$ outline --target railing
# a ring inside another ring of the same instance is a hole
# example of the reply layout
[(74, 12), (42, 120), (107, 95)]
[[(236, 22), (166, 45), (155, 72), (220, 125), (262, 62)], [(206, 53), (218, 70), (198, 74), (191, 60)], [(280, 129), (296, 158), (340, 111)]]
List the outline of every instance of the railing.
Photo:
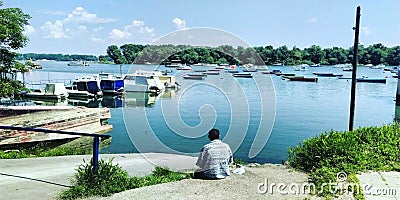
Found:
[(16, 126), (0, 126), (0, 129), (16, 130), (21, 131), (28, 131), (37, 132), (50, 133), (65, 134), (72, 135), (87, 136), (92, 137), (94, 138), (93, 145), (93, 152), (92, 163), (94, 172), (97, 173), (98, 169), (98, 164), (99, 144), (99, 138), (108, 138), (112, 137), (110, 135), (100, 134), (95, 134), (78, 132), (74, 132), (58, 130), (54, 130), (39, 128), (16, 127), (14, 127)]

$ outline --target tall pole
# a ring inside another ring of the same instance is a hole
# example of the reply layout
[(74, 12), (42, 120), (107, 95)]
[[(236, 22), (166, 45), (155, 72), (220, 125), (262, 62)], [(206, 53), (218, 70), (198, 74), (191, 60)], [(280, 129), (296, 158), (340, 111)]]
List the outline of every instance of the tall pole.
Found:
[(356, 18), (356, 25), (353, 29), (355, 30), (354, 49), (353, 61), (352, 63), (353, 67), (352, 76), (351, 93), (350, 106), (350, 110), (349, 127), (349, 131), (351, 131), (353, 130), (354, 122), (355, 104), (356, 84), (356, 74), (358, 62), (358, 49), (359, 37), (359, 33), (360, 15), (361, 17), (360, 10), (360, 6), (357, 7)]

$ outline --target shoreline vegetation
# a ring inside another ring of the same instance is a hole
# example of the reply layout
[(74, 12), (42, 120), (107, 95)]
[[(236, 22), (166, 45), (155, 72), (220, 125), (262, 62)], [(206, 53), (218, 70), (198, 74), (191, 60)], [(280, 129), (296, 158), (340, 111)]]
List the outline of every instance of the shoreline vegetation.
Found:
[[(80, 60), (97, 62), (101, 63), (130, 64), (134, 63), (143, 64), (150, 62), (154, 64), (164, 64), (173, 60), (178, 60), (183, 63), (190, 64), (202, 63), (215, 64), (245, 64), (249, 63), (259, 65), (271, 65), (279, 63), (286, 65), (312, 64), (331, 65), (352, 63), (353, 55), (353, 47), (346, 49), (341, 47), (323, 48), (317, 45), (301, 49), (295, 46), (290, 49), (285, 45), (275, 48), (271, 45), (244, 48), (240, 46), (235, 48), (229, 45), (224, 45), (216, 47), (198, 47), (187, 45), (153, 45), (125, 44), (119, 47), (115, 45), (108, 46), (106, 51), (108, 55), (101, 55), (97, 57), (93, 55), (76, 55), (29, 53), (20, 54), (15, 58), (18, 60), (43, 60), (66, 61), (75, 61)], [(376, 65), (383, 64), (391, 66), (396, 66), (400, 64), (400, 46), (387, 47), (380, 43), (376, 43), (367, 47), (360, 45), (358, 51), (358, 63), (364, 65), (369, 64)]]

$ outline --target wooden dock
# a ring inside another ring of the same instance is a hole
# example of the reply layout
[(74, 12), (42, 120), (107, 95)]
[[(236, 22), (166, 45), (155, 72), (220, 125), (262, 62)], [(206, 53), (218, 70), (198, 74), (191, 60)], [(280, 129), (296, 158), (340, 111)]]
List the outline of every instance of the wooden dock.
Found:
[[(90, 108), (66, 106), (55, 107), (49, 106), (23, 106), (21, 107), (8, 107), (0, 108), (0, 112), (3, 116), (8, 114), (8, 117), (0, 117), (0, 125), (9, 126), (16, 126), (57, 130), (92, 133), (104, 133), (112, 130), (112, 125), (109, 125), (107, 121), (111, 116), (109, 108)], [(25, 143), (32, 143), (53, 141), (71, 139), (79, 136), (68, 135), (52, 133), (41, 133), (26, 131), (22, 131), (0, 130), (0, 149), (9, 146), (22, 145)], [(18, 115), (11, 115), (9, 114), (17, 114)]]

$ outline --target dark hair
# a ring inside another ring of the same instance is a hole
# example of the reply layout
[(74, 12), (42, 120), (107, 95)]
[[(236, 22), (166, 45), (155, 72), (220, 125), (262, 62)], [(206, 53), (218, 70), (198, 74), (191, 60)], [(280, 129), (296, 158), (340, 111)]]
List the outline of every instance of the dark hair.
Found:
[(208, 137), (211, 141), (217, 139), (219, 139), (220, 135), (219, 130), (217, 129), (211, 129), (208, 133)]

